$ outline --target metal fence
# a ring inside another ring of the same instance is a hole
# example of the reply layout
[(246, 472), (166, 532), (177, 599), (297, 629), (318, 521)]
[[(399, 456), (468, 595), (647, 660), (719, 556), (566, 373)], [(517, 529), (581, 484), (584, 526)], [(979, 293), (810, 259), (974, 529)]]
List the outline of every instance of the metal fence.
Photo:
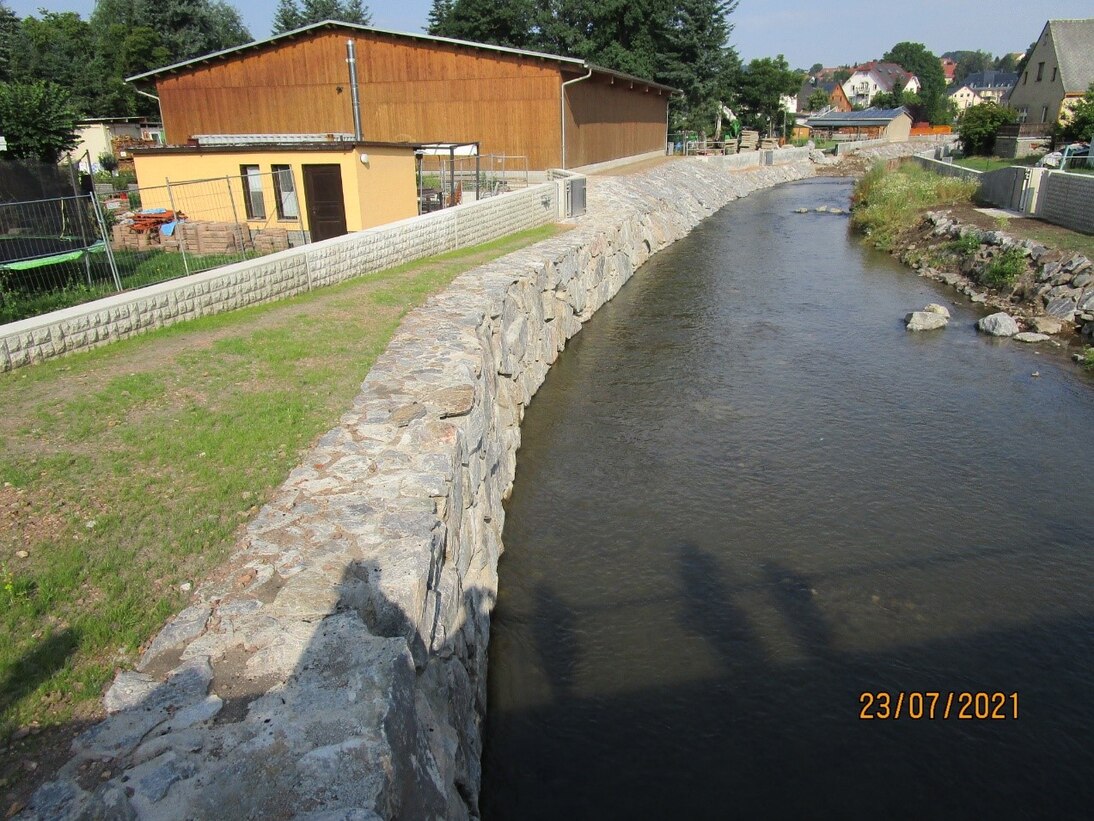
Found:
[(486, 198), (520, 188), (528, 188), (530, 176), (527, 156), (488, 154), (456, 157), (429, 155), (420, 158), (419, 183), (420, 212), (432, 211), (466, 202)]
[(271, 173), (182, 182), (109, 193), (83, 194), (30, 201), (0, 203), (0, 322), (10, 322), (127, 290), (173, 279), (303, 244), (309, 239), (303, 228), (296, 182), (289, 168)]

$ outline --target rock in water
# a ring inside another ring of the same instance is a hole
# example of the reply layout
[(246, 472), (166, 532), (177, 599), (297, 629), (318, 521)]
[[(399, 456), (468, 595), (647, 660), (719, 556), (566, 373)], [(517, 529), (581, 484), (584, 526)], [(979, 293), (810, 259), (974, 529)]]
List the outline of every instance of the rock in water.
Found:
[(1061, 320), (1051, 317), (1034, 317), (1031, 322), (1035, 332), (1046, 334), (1057, 334), (1061, 332), (1063, 328), (1063, 324)]
[(1014, 335), (1014, 339), (1022, 342), (1033, 343), (1045, 342), (1050, 340), (1050, 336), (1044, 333), (1030, 332), (1022, 332)]
[(949, 319), (951, 315), (949, 311), (946, 307), (936, 303), (931, 303), (924, 307), (923, 311), (940, 315)]
[(978, 330), (994, 336), (1007, 337), (1012, 337), (1019, 333), (1019, 327), (1014, 319), (1009, 315), (1004, 312), (1000, 312), (981, 318), (977, 324)]
[(905, 318), (907, 331), (923, 331), (944, 328), (948, 324), (949, 318), (939, 313), (927, 311), (917, 311), (908, 314)]

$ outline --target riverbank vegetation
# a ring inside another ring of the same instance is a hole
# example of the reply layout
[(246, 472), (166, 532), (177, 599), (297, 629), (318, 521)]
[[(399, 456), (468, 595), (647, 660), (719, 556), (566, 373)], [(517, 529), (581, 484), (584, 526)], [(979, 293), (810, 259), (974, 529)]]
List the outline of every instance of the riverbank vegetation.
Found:
[(900, 233), (915, 226), (922, 212), (927, 209), (970, 203), (978, 185), (973, 181), (936, 175), (912, 163), (905, 163), (892, 170), (887, 170), (883, 164), (877, 164), (857, 183), (852, 199), (852, 225), (863, 232), (874, 246), (882, 250), (890, 250)]
[(42, 363), (0, 376), (0, 445), (0, 788), (5, 792), (26, 774), (24, 765), (46, 741), (42, 729), (97, 717), (102, 690), (117, 669), (133, 666), (143, 645), (197, 585), (227, 558), (241, 530), (317, 437), (335, 425), (404, 315), (464, 271), (556, 233), (558, 226), (547, 226), (403, 266), (292, 299), (184, 323), (78, 355)]

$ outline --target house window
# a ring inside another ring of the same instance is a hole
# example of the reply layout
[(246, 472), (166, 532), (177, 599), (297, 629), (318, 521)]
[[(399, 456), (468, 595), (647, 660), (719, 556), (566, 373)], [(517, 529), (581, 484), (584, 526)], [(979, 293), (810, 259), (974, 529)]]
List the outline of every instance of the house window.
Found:
[(1045, 63), (1043, 62), (1039, 62), (1038, 67), (1036, 81), (1041, 82), (1043, 78), (1043, 75)]
[(273, 179), (278, 219), (285, 220), (292, 220), (299, 219), (299, 205), (295, 185), (295, 180), (291, 166), (285, 165), (272, 165)]
[(1023, 73), (1023, 85), (1025, 85), (1028, 81), (1028, 71), (1027, 71)]
[(1046, 123), (1048, 114), (1048, 107), (1043, 105), (1042, 112), (1041, 123)]
[(1018, 121), (1023, 124), (1028, 118), (1028, 106), (1020, 106), (1017, 110), (1018, 116)]
[(262, 188), (262, 179), (257, 165), (241, 165), (240, 170), (244, 193), (244, 201), (247, 218), (251, 220), (266, 219), (266, 213)]
[(1057, 71), (1058, 67), (1054, 65), (1052, 72), (1051, 82), (1055, 82), (1057, 77)]

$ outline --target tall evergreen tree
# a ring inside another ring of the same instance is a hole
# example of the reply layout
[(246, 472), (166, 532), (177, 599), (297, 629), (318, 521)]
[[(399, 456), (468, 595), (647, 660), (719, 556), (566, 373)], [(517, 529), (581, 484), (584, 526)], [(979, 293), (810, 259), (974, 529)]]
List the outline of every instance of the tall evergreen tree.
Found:
[(674, 127), (704, 130), (712, 129), (717, 113), (718, 102), (730, 102), (731, 91), (739, 66), (739, 60), (734, 50), (727, 44), (732, 27), (727, 18), (737, 6), (736, 0), (676, 0), (669, 25), (664, 34), (663, 44), (658, 53), (657, 79), (683, 90), (683, 100), (673, 100)]
[(447, 10), (437, 8), (439, 21), (435, 28), (430, 27), (430, 33), (441, 36), (470, 41), (520, 48), (528, 47), (532, 42), (532, 23), (535, 9), (531, 0), (455, 0)]
[(454, 0), (433, 0), (427, 19), (426, 31), (430, 34), (436, 36), (443, 36), (442, 32), (445, 26), (454, 4)]
[(371, 15), (367, 7), (359, 0), (303, 0), (299, 3), (295, 0), (279, 0), (273, 24), (273, 33), (277, 34), (304, 26), (328, 20), (364, 25), (371, 23)]
[(14, 39), (18, 32), (20, 25), (19, 17), (1, 0), (0, 1), (0, 82), (4, 82), (10, 79), (10, 73), (11, 51)]

